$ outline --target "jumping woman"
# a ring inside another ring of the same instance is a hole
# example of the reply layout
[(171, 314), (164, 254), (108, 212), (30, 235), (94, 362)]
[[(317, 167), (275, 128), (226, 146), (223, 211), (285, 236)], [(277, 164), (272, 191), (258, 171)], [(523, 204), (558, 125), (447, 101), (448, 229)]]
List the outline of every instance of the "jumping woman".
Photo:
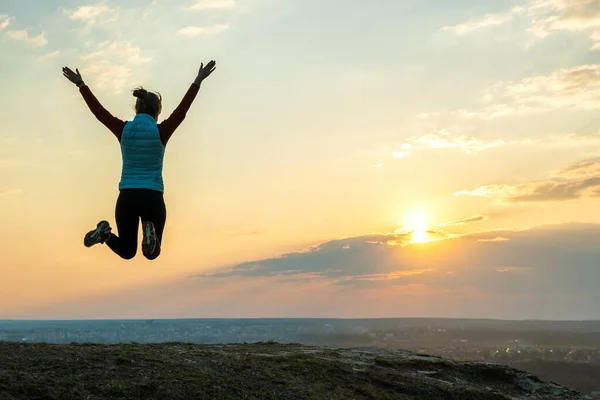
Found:
[(162, 173), (165, 147), (171, 136), (184, 119), (188, 110), (199, 91), (201, 83), (215, 70), (216, 61), (210, 61), (205, 67), (202, 62), (197, 76), (178, 106), (168, 118), (159, 123), (157, 121), (162, 109), (162, 98), (160, 94), (149, 92), (141, 87), (133, 90), (133, 96), (137, 98), (135, 106), (136, 116), (130, 121), (124, 121), (111, 115), (99, 102), (85, 83), (78, 69), (74, 73), (69, 67), (63, 67), (63, 75), (78, 87), (81, 94), (94, 116), (112, 132), (119, 141), (122, 155), (122, 170), (118, 198), (116, 202), (115, 217), (119, 236), (114, 234), (108, 221), (100, 221), (96, 228), (85, 235), (84, 246), (90, 247), (96, 244), (106, 244), (112, 251), (124, 259), (129, 260), (135, 256), (137, 251), (138, 230), (141, 219), (143, 230), (142, 252), (147, 259), (154, 260), (160, 255), (163, 232), (166, 220), (166, 208), (163, 196), (164, 188)]

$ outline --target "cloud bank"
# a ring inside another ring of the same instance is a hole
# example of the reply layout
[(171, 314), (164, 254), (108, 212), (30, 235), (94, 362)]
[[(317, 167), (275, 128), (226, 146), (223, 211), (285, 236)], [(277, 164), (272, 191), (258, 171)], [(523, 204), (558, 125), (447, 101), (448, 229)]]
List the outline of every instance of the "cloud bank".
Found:
[[(585, 294), (600, 298), (597, 287), (600, 280), (600, 270), (596, 267), (600, 254), (600, 225), (567, 224), (552, 226), (545, 226), (523, 231), (493, 231), (446, 238), (438, 241), (401, 246), (397, 243), (407, 243), (408, 234), (375, 234), (329, 241), (308, 249), (262, 260), (250, 261), (236, 265), (226, 270), (196, 275), (197, 278), (226, 279), (236, 277), (276, 277), (291, 281), (322, 280), (330, 284), (372, 289), (397, 288), (400, 295), (402, 287), (409, 285), (424, 285), (428, 287), (447, 290), (471, 290), (476, 292), (547, 296), (550, 300), (552, 293)], [(462, 221), (471, 222), (482, 220), (483, 216), (475, 216)]]
[(481, 186), (474, 189), (466, 189), (455, 192), (454, 196), (472, 196), (499, 199), (505, 204), (534, 203), (551, 203), (593, 198), (600, 198), (600, 159), (573, 164), (553, 173), (545, 180), (515, 184), (499, 183)]

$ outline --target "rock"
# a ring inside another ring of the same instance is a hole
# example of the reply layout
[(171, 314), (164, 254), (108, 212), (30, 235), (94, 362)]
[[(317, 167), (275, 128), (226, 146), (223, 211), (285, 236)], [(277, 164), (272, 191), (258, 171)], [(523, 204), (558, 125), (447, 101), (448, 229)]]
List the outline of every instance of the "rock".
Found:
[(522, 389), (526, 391), (531, 393), (535, 393), (539, 388), (539, 385), (535, 382), (529, 378), (524, 376), (519, 376), (516, 381), (518, 386)]
[(423, 370), (421, 371), (417, 371), (418, 374), (427, 375), (434, 375), (438, 373), (437, 371), (433, 371)]

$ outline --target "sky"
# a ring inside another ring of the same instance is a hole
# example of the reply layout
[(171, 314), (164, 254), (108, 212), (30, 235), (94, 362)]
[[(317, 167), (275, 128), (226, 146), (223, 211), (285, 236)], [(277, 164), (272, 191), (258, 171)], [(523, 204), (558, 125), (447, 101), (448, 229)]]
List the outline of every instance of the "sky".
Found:
[[(600, 117), (600, 4), (598, 0), (326, 0), (135, 0), (67, 1), (0, 0), (0, 241), (2, 248), (0, 318), (37, 319), (259, 317), (448, 317), (557, 320), (600, 319)], [(112, 224), (122, 164), (118, 141), (90, 112), (75, 86), (62, 76), (62, 67), (78, 68), (91, 90), (112, 114), (127, 121), (134, 117), (132, 89), (141, 85), (163, 95), (163, 119), (177, 106), (203, 63), (215, 59), (218, 67), (204, 83), (186, 118), (167, 145), (164, 169), (167, 220), (160, 258), (151, 262), (139, 255), (133, 260), (121, 260), (105, 246), (83, 247), (83, 236), (104, 218)]]

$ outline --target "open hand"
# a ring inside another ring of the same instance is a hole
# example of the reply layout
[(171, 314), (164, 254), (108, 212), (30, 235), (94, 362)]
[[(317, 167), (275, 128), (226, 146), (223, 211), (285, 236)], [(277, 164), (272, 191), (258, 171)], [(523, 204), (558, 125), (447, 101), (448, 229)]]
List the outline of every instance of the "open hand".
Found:
[(66, 67), (63, 67), (62, 72), (63, 70), (63, 75), (73, 83), (76, 84), (82, 81), (83, 80), (81, 75), (78, 69), (76, 67), (76, 72), (73, 72), (70, 68)]
[(199, 82), (203, 81), (206, 78), (216, 69), (216, 62), (212, 59), (205, 67), (202, 62), (200, 67), (196, 81)]

